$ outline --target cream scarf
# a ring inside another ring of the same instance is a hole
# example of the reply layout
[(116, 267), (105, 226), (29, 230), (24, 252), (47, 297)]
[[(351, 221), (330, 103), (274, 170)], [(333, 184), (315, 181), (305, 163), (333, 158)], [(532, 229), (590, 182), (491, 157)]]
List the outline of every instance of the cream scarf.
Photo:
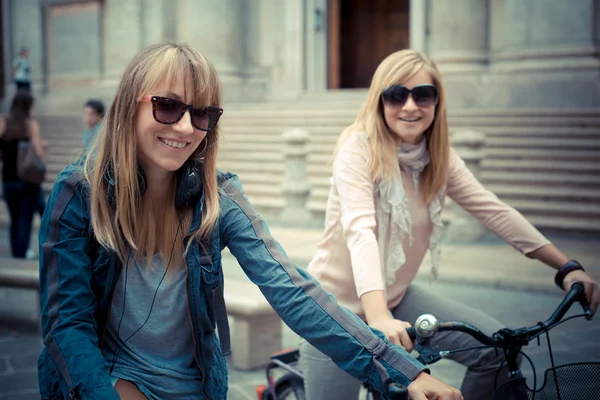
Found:
[[(380, 206), (376, 207), (378, 232), (378, 243), (381, 262), (382, 274), (385, 278), (386, 285), (392, 285), (396, 278), (396, 273), (404, 264), (406, 260), (402, 242), (405, 237), (409, 237), (409, 245), (412, 245), (412, 222), (401, 174), (400, 168), (412, 175), (414, 185), (418, 192), (419, 179), (422, 172), (431, 160), (427, 148), (427, 143), (425, 139), (416, 145), (404, 144), (398, 148), (398, 165), (392, 178), (380, 182), (378, 186)], [(443, 225), (441, 213), (445, 189), (428, 206), (429, 216), (434, 228), (429, 241), (429, 248), (431, 259), (430, 283), (438, 278), (441, 252), (441, 238), (443, 231)]]

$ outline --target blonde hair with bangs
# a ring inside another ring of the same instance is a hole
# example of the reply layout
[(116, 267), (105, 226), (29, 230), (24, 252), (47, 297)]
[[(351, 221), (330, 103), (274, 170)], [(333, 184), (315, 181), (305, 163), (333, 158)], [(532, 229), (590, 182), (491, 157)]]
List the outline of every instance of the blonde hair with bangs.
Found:
[[(96, 238), (101, 245), (116, 252), (123, 263), (129, 259), (130, 249), (136, 257), (145, 256), (149, 262), (157, 249), (166, 263), (171, 256), (173, 265), (182, 266), (187, 250), (180, 239), (190, 228), (193, 210), (186, 210), (185, 215), (179, 215), (174, 205), (174, 189), (166, 200), (169, 204), (153, 205), (147, 195), (139, 199), (138, 170), (135, 124), (139, 100), (155, 87), (165, 82), (172, 84), (183, 74), (186, 84), (186, 90), (192, 90), (194, 107), (214, 106), (222, 107), (222, 89), (216, 70), (200, 52), (186, 44), (165, 43), (149, 46), (137, 54), (126, 68), (111, 106), (107, 113), (101, 130), (85, 160), (84, 170), (85, 176), (91, 187), (91, 221)], [(220, 212), (216, 175), (216, 162), (220, 129), (218, 123), (214, 130), (209, 132), (191, 157), (203, 162), (202, 177), (204, 185), (204, 204), (200, 226), (192, 235), (188, 244), (208, 236), (214, 227)], [(110, 207), (107, 198), (107, 183), (105, 176), (110, 167), (115, 184), (115, 210)]]
[(429, 203), (444, 190), (447, 179), (449, 167), (449, 141), (445, 93), (439, 72), (433, 61), (423, 54), (412, 50), (402, 50), (391, 54), (381, 62), (375, 72), (365, 101), (354, 124), (341, 135), (337, 143), (334, 153), (334, 157), (342, 143), (350, 136), (362, 131), (366, 134), (370, 154), (368, 158), (370, 171), (373, 180), (377, 181), (389, 178), (394, 172), (398, 163), (396, 151), (397, 146), (385, 122), (381, 100), (381, 94), (384, 89), (395, 84), (400, 84), (408, 80), (419, 71), (423, 69), (430, 75), (439, 92), (439, 99), (436, 106), (434, 120), (425, 133), (429, 152), (431, 160), (421, 175), (420, 191), (424, 200)]

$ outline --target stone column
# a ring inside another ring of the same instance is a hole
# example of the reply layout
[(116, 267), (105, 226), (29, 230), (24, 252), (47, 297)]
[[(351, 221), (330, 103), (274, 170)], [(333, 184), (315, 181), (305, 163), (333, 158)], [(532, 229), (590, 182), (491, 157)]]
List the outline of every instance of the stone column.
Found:
[[(33, 89), (33, 93), (36, 95), (45, 90), (43, 85), (45, 81), (44, 76), (43, 59), (44, 55), (44, 47), (42, 27), (42, 5), (40, 0), (4, 0), (3, 3), (8, 3), (7, 10), (9, 13), (11, 33), (9, 36), (12, 40), (10, 48), (12, 50), (8, 61), (12, 70), (12, 62), (23, 46), (29, 48), (29, 59), (31, 66), (31, 74)], [(12, 96), (14, 91), (6, 94)], [(8, 80), (13, 89), (12, 81)]]
[(130, 0), (126, 1), (118, 0), (105, 0), (104, 5), (104, 78), (109, 85), (116, 86), (122, 75), (124, 70), (134, 56), (144, 46), (144, 40), (142, 36), (143, 18), (143, 0)]
[[(452, 202), (451, 206), (452, 218), (444, 233), (444, 241), (450, 243), (461, 244), (472, 243), (483, 237), (487, 230), (482, 224), (456, 203)], [(464, 161), (466, 165), (473, 175), (478, 179), (480, 175), (480, 164), (484, 157), (483, 148), (485, 141), (485, 134), (481, 132), (468, 130), (458, 131), (452, 133), (452, 145), (458, 154)]]
[(6, 113), (9, 109), (10, 105), (9, 105), (12, 92), (14, 86), (11, 81), (12, 57), (13, 56), (12, 43), (12, 25), (11, 23), (12, 19), (10, 13), (10, 1), (2, 1), (0, 5), (2, 8), (2, 19), (1, 24), (3, 44), (2, 42), (3, 53), (4, 83), (3, 91), (4, 95), (0, 100), (0, 113)]
[(435, 61), (443, 76), (446, 93), (447, 105), (448, 109), (459, 108), (469, 108), (479, 106), (480, 100), (479, 90), (481, 78), (487, 68), (488, 54), (487, 29), (488, 0), (455, 0), (451, 1), (429, 1), (427, 27), (429, 33), (427, 38), (426, 49), (429, 56)]
[[(435, 61), (444, 74), (464, 74), (470, 72), (479, 72), (484, 70), (487, 62), (488, 51), (487, 38), (487, 24), (488, 0), (455, 0), (451, 1), (441, 1), (429, 2), (429, 19), (428, 23), (429, 35), (427, 46), (428, 53)], [(410, 13), (412, 18), (415, 13)]]
[(410, 48), (422, 52), (427, 52), (427, 3), (422, 0), (410, 0), (409, 11), (410, 14), (409, 19), (409, 32)]
[(312, 225), (312, 216), (307, 207), (307, 200), (310, 193), (310, 186), (308, 182), (307, 163), (309, 132), (302, 129), (296, 128), (287, 130), (282, 135), (285, 148), (284, 149), (284, 178), (282, 189), (285, 203), (283, 211), (280, 217), (282, 223), (298, 227)]
[(298, 98), (305, 90), (305, 78), (304, 55), (305, 35), (304, 31), (305, 25), (305, 17), (303, 0), (280, 0), (279, 5), (280, 14), (273, 33), (274, 37), (273, 42), (276, 49), (274, 56), (273, 65), (270, 71), (271, 82), (270, 99), (283, 99)]
[(493, 107), (500, 105), (509, 104), (513, 107), (567, 107), (571, 108), (600, 106), (600, 96), (592, 94), (600, 92), (598, 45), (598, 26), (600, 22), (597, 0), (581, 0), (570, 2), (558, 0), (497, 0), (492, 2), (490, 47), (491, 45), (490, 87), (482, 93), (482, 100)]
[(328, 34), (327, 17), (327, 0), (307, 0), (305, 17), (306, 35), (306, 87), (307, 91), (320, 92), (327, 90), (327, 55)]
[(180, 7), (178, 39), (187, 42), (201, 51), (215, 66), (223, 79), (239, 74), (241, 64), (243, 33), (243, 19), (241, 13), (243, 0), (188, 0)]
[(262, 97), (262, 82), (256, 84), (258, 72), (254, 63), (257, 57), (253, 52), (259, 45), (251, 40), (257, 37), (258, 5), (257, 0), (187, 0), (180, 5), (177, 21), (177, 39), (186, 42), (199, 49), (215, 66), (218, 72), (224, 88), (224, 97), (226, 101), (246, 101)]

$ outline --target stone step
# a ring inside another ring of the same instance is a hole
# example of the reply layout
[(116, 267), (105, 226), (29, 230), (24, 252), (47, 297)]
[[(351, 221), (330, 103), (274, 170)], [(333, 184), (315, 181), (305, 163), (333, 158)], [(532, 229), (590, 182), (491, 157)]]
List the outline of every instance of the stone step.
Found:
[[(274, 126), (266, 126), (268, 127), (253, 126), (243, 127), (233, 127), (224, 131), (219, 144), (244, 142), (245, 143), (265, 143), (274, 141), (284, 143), (282, 136), (283, 132), (289, 128)], [(309, 140), (310, 143), (326, 143), (334, 145), (342, 132), (346, 127), (342, 125), (338, 126), (323, 126), (313, 129), (308, 129), (310, 135)]]
[(485, 183), (501, 183), (524, 184), (536, 184), (559, 185), (575, 186), (580, 185), (595, 185), (600, 187), (600, 170), (597, 175), (585, 174), (581, 174), (576, 171), (572, 172), (557, 172), (549, 173), (545, 171), (529, 172), (524, 172), (517, 170), (506, 171), (490, 170), (483, 170), (480, 174), (481, 181)]
[(515, 159), (483, 159), (481, 165), (483, 171), (489, 170), (504, 171), (531, 172), (533, 171), (551, 174), (558, 172), (571, 172), (591, 174), (600, 174), (600, 160), (592, 161), (561, 160), (559, 163), (554, 160)]
[[(249, 142), (237, 142), (221, 143), (219, 150), (219, 157), (224, 158), (234, 158), (243, 154), (252, 153), (257, 154), (278, 152), (283, 153), (286, 147), (286, 144), (280, 141), (262, 142), (256, 143), (258, 142), (247, 141)], [(327, 154), (331, 156), (333, 153), (335, 145), (334, 144), (316, 143), (312, 142), (305, 145), (309, 153), (309, 157), (315, 154)]]
[(558, 216), (554, 215), (550, 216), (522, 213), (528, 220), (531, 223), (539, 229), (562, 230), (570, 232), (587, 233), (592, 233), (597, 234), (600, 230), (600, 218), (591, 219), (584, 216), (580, 218), (575, 218), (568, 216)]
[(258, 163), (246, 160), (238, 160), (230, 158), (223, 159), (219, 158), (217, 161), (217, 166), (220, 170), (238, 174), (247, 171), (251, 171), (254, 173), (264, 173), (262, 172), (283, 174), (284, 166), (282, 161), (263, 163)]
[(510, 151), (509, 149), (516, 148), (554, 149), (584, 149), (597, 152), (600, 151), (600, 131), (596, 137), (588, 138), (579, 138), (575, 140), (572, 138), (545, 138), (541, 141), (539, 138), (525, 137), (487, 137), (485, 143), (484, 149), (497, 148), (501, 148)]
[(571, 215), (581, 218), (588, 218), (596, 220), (600, 225), (600, 203), (567, 202), (553, 201), (541, 201), (517, 199), (511, 199), (507, 198), (502, 200), (504, 200), (519, 211), (527, 213), (541, 215), (545, 214), (566, 216)]
[[(478, 129), (486, 133), (486, 144), (499, 147), (505, 144), (510, 148), (515, 143), (522, 143), (529, 148), (538, 145), (542, 147), (547, 147), (551, 144), (561, 148), (573, 146), (582, 147), (589, 145), (598, 146), (600, 134), (600, 127), (586, 127), (588, 128), (555, 126), (542, 128), (536, 127), (484, 127)], [(283, 141), (281, 134), (290, 127), (284, 125), (280, 126), (259, 124), (261, 125), (236, 125), (224, 127), (221, 142), (260, 142)], [(335, 144), (346, 125), (338, 125), (330, 124), (307, 128), (310, 134), (309, 142), (328, 143)], [(467, 127), (451, 126), (451, 130), (470, 129)]]
[[(597, 210), (597, 206), (600, 202), (600, 188), (596, 187), (565, 187), (530, 185), (518, 185), (508, 184), (488, 183), (485, 186), (503, 200), (510, 204), (520, 201), (529, 206), (535, 203), (539, 204), (543, 209), (548, 204), (557, 209), (561, 207), (566, 208), (573, 209), (580, 205), (582, 210)], [(329, 185), (312, 186), (310, 194), (312, 200), (319, 200), (325, 203), (328, 197), (330, 189)]]
[(484, 149), (485, 157), (489, 159), (534, 160), (554, 160), (555, 162), (565, 160), (575, 160), (583, 162), (588, 161), (596, 161), (600, 159), (600, 154), (597, 150), (567, 149), (525, 148), (517, 148), (508, 150), (503, 148), (492, 148), (494, 147)]
[(589, 186), (587, 187), (575, 187), (547, 186), (531, 184), (527, 185), (518, 185), (498, 183), (490, 183), (485, 186), (501, 198), (520, 199), (533, 199), (548, 200), (552, 199), (557, 201), (561, 200), (585, 203), (594, 203), (600, 201), (600, 187)]

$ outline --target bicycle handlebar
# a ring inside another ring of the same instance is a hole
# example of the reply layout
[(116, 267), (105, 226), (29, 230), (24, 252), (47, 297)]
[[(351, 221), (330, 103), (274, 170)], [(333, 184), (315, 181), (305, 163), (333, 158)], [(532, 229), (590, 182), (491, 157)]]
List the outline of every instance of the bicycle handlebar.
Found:
[(585, 295), (583, 284), (576, 282), (555, 311), (547, 320), (534, 326), (511, 330), (512, 329), (504, 329), (498, 332), (492, 337), (485, 334), (475, 327), (467, 323), (456, 321), (439, 322), (433, 315), (425, 314), (418, 318), (415, 324), (414, 330), (418, 336), (426, 338), (434, 336), (437, 332), (450, 331), (460, 331), (469, 334), (483, 344), (493, 346), (501, 346), (510, 343), (520, 343), (524, 344), (528, 343), (531, 338), (549, 329), (562, 320), (562, 319), (576, 300), (583, 306), (585, 318), (589, 320), (594, 316)]

